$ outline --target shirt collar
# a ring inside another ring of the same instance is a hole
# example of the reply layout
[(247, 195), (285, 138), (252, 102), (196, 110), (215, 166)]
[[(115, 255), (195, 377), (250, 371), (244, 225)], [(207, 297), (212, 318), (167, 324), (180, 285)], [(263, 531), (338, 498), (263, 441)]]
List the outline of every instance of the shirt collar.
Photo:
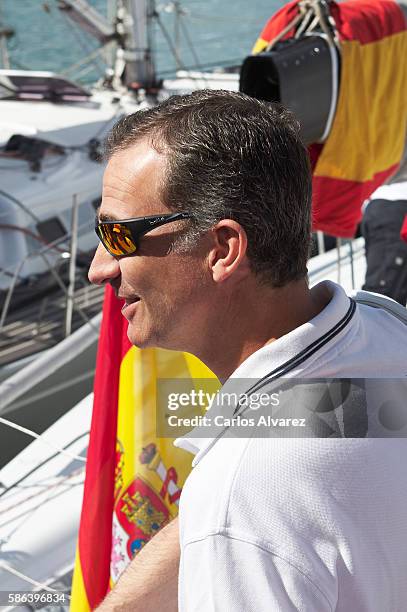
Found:
[[(345, 317), (349, 307), (350, 301), (342, 287), (330, 281), (320, 282), (316, 287), (323, 287), (328, 289), (332, 297), (328, 304), (316, 317), (273, 342), (264, 346), (247, 358), (233, 373), (220, 390), (218, 395), (229, 392), (232, 387), (234, 391), (239, 383), (235, 379), (259, 379), (293, 358), (305, 348), (315, 342), (329, 332), (339, 321)], [(202, 458), (222, 435), (224, 431), (215, 437), (204, 437), (205, 427), (196, 427), (183, 437), (175, 440), (174, 445), (196, 455), (191, 465), (196, 466)], [(209, 410), (210, 414), (221, 411), (225, 412), (222, 402), (218, 402)], [(289, 375), (294, 377), (305, 372), (302, 363), (298, 368), (291, 371)], [(247, 391), (247, 381), (246, 388), (239, 389), (240, 392)]]

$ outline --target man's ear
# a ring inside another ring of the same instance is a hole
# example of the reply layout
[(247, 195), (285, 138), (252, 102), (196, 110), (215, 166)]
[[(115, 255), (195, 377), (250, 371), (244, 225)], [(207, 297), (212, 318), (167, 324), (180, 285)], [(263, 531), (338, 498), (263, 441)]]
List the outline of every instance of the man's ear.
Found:
[(243, 227), (236, 221), (229, 219), (222, 219), (212, 230), (212, 246), (208, 255), (208, 262), (214, 282), (222, 282), (234, 275), (236, 279), (243, 274), (246, 275), (249, 270), (249, 265), (247, 257), (247, 235)]

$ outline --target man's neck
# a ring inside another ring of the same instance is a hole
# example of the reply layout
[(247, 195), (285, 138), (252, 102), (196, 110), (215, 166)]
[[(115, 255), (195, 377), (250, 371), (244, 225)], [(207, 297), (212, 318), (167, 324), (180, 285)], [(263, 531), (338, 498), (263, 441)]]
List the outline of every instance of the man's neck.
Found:
[(247, 291), (247, 285), (241, 295), (234, 295), (221, 315), (218, 314), (211, 326), (210, 336), (201, 351), (195, 353), (217, 376), (223, 382), (252, 354), (264, 346), (271, 343), (311, 320), (323, 310), (332, 297), (326, 288), (320, 287), (310, 290), (305, 279), (280, 288), (270, 288), (258, 285), (251, 291)]

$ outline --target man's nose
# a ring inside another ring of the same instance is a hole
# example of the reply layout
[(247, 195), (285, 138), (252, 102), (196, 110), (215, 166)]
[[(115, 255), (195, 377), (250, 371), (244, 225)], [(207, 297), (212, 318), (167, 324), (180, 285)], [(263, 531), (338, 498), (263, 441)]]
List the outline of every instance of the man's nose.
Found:
[(102, 244), (99, 244), (92, 261), (89, 269), (88, 276), (90, 282), (97, 285), (101, 285), (114, 279), (120, 275), (120, 268), (118, 260), (108, 253)]

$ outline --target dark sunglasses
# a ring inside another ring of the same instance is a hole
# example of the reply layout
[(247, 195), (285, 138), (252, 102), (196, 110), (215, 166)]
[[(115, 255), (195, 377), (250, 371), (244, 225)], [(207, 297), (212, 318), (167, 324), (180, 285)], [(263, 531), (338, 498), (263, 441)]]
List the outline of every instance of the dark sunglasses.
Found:
[(177, 220), (190, 218), (189, 213), (175, 213), (171, 214), (163, 214), (116, 221), (107, 221), (95, 222), (95, 230), (98, 237), (108, 252), (114, 256), (121, 256), (133, 254), (139, 249), (138, 245), (140, 237), (155, 228)]

